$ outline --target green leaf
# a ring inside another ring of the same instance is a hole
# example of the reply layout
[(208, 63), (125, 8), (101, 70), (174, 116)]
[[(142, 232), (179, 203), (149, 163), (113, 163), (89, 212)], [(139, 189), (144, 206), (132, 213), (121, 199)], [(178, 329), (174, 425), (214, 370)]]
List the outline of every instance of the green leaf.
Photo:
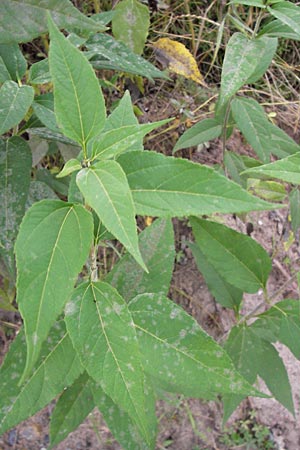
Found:
[(180, 149), (198, 145), (202, 143), (216, 138), (221, 135), (222, 127), (217, 120), (213, 119), (204, 119), (193, 126), (189, 129), (184, 132), (177, 142), (174, 148), (173, 153)]
[(134, 53), (141, 54), (143, 51), (147, 36), (150, 23), (150, 16), (148, 7), (146, 5), (142, 5), (138, 0), (121, 0), (114, 9), (114, 15), (112, 19), (112, 30), (113, 34), (116, 39), (125, 43)]
[(279, 341), (285, 345), (290, 349), (297, 359), (300, 359), (300, 315), (299, 300), (284, 300), (277, 303), (265, 313), (261, 314), (251, 327), (263, 338), (271, 342), (275, 342)]
[(247, 181), (247, 186), (249, 191), (254, 193), (260, 197), (266, 200), (273, 201), (284, 201), (287, 195), (287, 193), (284, 185), (281, 183), (273, 181), (267, 181), (250, 178)]
[(262, 8), (266, 8), (266, 6), (264, 4), (263, 0), (231, 0), (230, 3), (233, 4), (240, 4), (245, 5), (254, 6)]
[(143, 269), (147, 270), (140, 254), (138, 246), (138, 239), (135, 218), (135, 208), (125, 174), (119, 164), (114, 161), (101, 161), (93, 166), (81, 170), (77, 175), (76, 179), (78, 187), (84, 196), (87, 202), (95, 211), (104, 225), (126, 248), (133, 256)]
[(58, 30), (52, 21), (49, 20), (49, 25), (51, 42), (50, 46), (49, 59), (50, 70), (54, 87), (55, 115), (59, 126), (65, 135), (79, 143), (85, 151), (88, 140), (99, 134), (104, 125), (106, 114), (104, 100), (97, 78), (91, 66), (81, 52), (68, 41)]
[[(8, 43), (27, 42), (40, 35), (47, 32), (47, 13), (51, 13), (55, 19), (55, 22), (59, 28), (87, 30), (89, 32), (103, 31), (105, 28), (100, 24), (80, 13), (72, 4), (69, 0), (43, 0), (2, 0), (1, 4), (2, 8), (2, 13), (0, 19), (0, 43)], [(20, 10), (26, 10), (26, 14), (20, 14)]]
[(243, 291), (228, 283), (220, 274), (208, 260), (204, 253), (201, 251), (200, 247), (193, 243), (189, 243), (189, 246), (192, 250), (193, 255), (195, 259), (197, 266), (204, 278), (210, 291), (215, 298), (217, 302), (221, 304), (224, 307), (233, 309), (238, 314), (240, 306), (243, 296)]
[(270, 135), (268, 132), (268, 128), (269, 122), (263, 108), (254, 100), (250, 98), (235, 98), (231, 104), (232, 112), (235, 122), (260, 159), (264, 162), (270, 161), (270, 155), (274, 147), (273, 143), (270, 139)]
[(243, 173), (248, 174), (253, 174), (262, 175), (266, 177), (276, 178), (281, 180), (295, 184), (300, 184), (300, 173), (299, 169), (300, 159), (300, 152), (295, 154), (274, 162), (256, 167), (251, 169), (248, 169)]
[(143, 76), (151, 80), (155, 78), (167, 78), (166, 74), (162, 72), (149, 62), (140, 56), (132, 52), (125, 43), (116, 41), (114, 38), (107, 34), (102, 33), (95, 35), (88, 40), (86, 44), (88, 51), (86, 54), (93, 66), (97, 69), (105, 69), (116, 70)]
[(62, 178), (69, 175), (75, 171), (81, 170), (82, 166), (79, 160), (75, 159), (71, 159), (67, 161), (62, 170), (56, 177), (58, 178)]
[(55, 132), (59, 132), (56, 122), (56, 118), (54, 112), (54, 99), (52, 93), (48, 93), (36, 97), (32, 105), (34, 112), (38, 118), (46, 127)]
[(58, 197), (52, 189), (45, 183), (40, 181), (34, 180), (33, 179), (30, 183), (29, 191), (26, 203), (26, 209), (28, 209), (35, 203), (41, 200), (48, 199), (58, 199)]
[(225, 344), (225, 348), (231, 357), (236, 366), (237, 370), (251, 383), (255, 382), (258, 375), (264, 380), (267, 386), (276, 399), (294, 415), (294, 408), (290, 385), (287, 373), (284, 365), (275, 347), (265, 340), (260, 338), (251, 327), (243, 326), (240, 325), (233, 328)]
[(291, 221), (292, 231), (293, 229), (294, 234), (297, 234), (296, 233), (300, 227), (300, 193), (299, 189), (295, 188), (297, 189), (292, 190), (289, 196), (290, 207)]
[(70, 433), (80, 425), (92, 410), (95, 406), (92, 390), (93, 382), (85, 371), (73, 384), (64, 390), (57, 402), (51, 416), (50, 429), (50, 445), (47, 450), (49, 450), (67, 437), (69, 433)]
[(2, 83), (8, 80), (11, 80), (11, 77), (3, 60), (1, 56), (0, 57), (0, 83)]
[[(272, 59), (273, 54), (268, 54), (267, 49), (273, 48), (275, 41), (267, 37), (264, 37), (256, 39), (250, 39), (243, 34), (238, 32), (233, 34), (227, 45), (222, 69), (221, 84), (221, 89), (220, 96), (223, 103), (227, 101), (245, 84), (252, 79), (252, 83), (256, 73), (260, 73), (263, 66), (266, 70)], [(261, 62), (260, 57), (264, 55), (265, 60)]]
[[(108, 396), (107, 396), (99, 385), (94, 385), (92, 389), (94, 397), (94, 400), (102, 415), (114, 436), (126, 450), (154, 450), (156, 437), (157, 426), (157, 422), (155, 414), (155, 404), (152, 392), (152, 390), (145, 391), (145, 410), (147, 414), (151, 442), (148, 444), (142, 436), (138, 428), (127, 413), (126, 413)], [(150, 383), (148, 379), (147, 381), (148, 385)]]
[(50, 73), (49, 64), (48, 58), (46, 58), (33, 64), (32, 65), (29, 70), (29, 75), (28, 79), (29, 83), (34, 84), (43, 84), (47, 83), (51, 81), (51, 77)]
[(224, 158), (224, 163), (226, 168), (229, 175), (236, 183), (240, 184), (243, 188), (247, 188), (247, 180), (246, 176), (241, 175), (241, 172), (245, 171), (249, 166), (252, 167), (259, 166), (260, 162), (257, 159), (246, 157), (243, 155), (239, 155), (234, 152), (229, 151), (225, 151)]
[(25, 75), (27, 67), (27, 63), (18, 45), (13, 43), (8, 44), (0, 44), (0, 55), (10, 76), (9, 78), (15, 81), (21, 80), (24, 75)]
[[(247, 84), (253, 84), (263, 76), (272, 62), (276, 52), (278, 44), (278, 39), (265, 36), (263, 38), (264, 44), (261, 49), (261, 53), (256, 60), (256, 64), (254, 69), (251, 74), (246, 81)], [(261, 39), (261, 37), (258, 38)]]
[(144, 294), (138, 296), (130, 302), (129, 306), (135, 325), (142, 355), (142, 363), (146, 372), (158, 382), (161, 387), (172, 392), (178, 392), (188, 396), (207, 398), (214, 398), (216, 394), (225, 393), (232, 393), (250, 395), (258, 394), (240, 375), (235, 369), (230, 359), (224, 350), (208, 335), (202, 330), (195, 320), (180, 307), (161, 294)]
[(91, 214), (80, 205), (74, 205), (54, 200), (45, 200), (33, 205), (27, 212), (22, 222), (15, 247), (18, 276), (17, 281), (17, 301), (24, 321), (27, 346), (27, 360), (23, 380), (29, 376), (40, 352), (41, 346), (46, 338), (51, 327), (62, 310), (72, 291), (78, 274), (86, 260), (89, 252), (93, 236), (93, 222)]
[(171, 220), (157, 219), (139, 235), (139, 247), (144, 261), (148, 269), (149, 273), (147, 273), (139, 266), (131, 255), (127, 254), (115, 265), (106, 278), (106, 281), (116, 288), (123, 298), (128, 301), (137, 295), (145, 292), (160, 293), (167, 295), (170, 285), (175, 257), (174, 236)]
[(289, 27), (300, 37), (300, 8), (290, 2), (286, 1), (283, 1), (268, 7), (268, 10), (271, 14)]
[(281, 20), (273, 20), (267, 24), (261, 29), (260, 34), (261, 35), (265, 34), (273, 37), (286, 38), (284, 39), (300, 40), (300, 35), (294, 32), (294, 30), (280, 21)]
[(195, 238), (197, 244), (206, 257), (208, 261), (222, 277), (229, 283), (246, 292), (254, 293), (265, 286), (272, 268), (272, 263), (266, 251), (255, 241), (251, 238), (235, 231), (221, 224), (192, 217), (190, 220)]
[(121, 408), (128, 413), (138, 427), (144, 438), (148, 444), (151, 439), (149, 435), (147, 415), (145, 409), (144, 378), (137, 339), (131, 316), (125, 302), (115, 289), (105, 282), (81, 284), (75, 291), (71, 299), (67, 304), (65, 310), (65, 319), (73, 344), (79, 355), (82, 363), (91, 377), (100, 384), (105, 393)]
[(88, 146), (88, 154), (93, 160), (96, 159), (102, 160), (106, 159), (115, 158), (126, 151), (133, 148), (136, 149), (140, 147), (140, 143), (143, 139), (145, 135), (157, 128), (169, 122), (169, 119), (147, 124), (122, 126), (112, 130), (107, 131), (89, 141)]
[(28, 86), (23, 86), (19, 87), (18, 84), (13, 81), (5, 81), (0, 90), (0, 103), (1, 107), (0, 114), (0, 135), (6, 132), (19, 123), (23, 119), (29, 108), (33, 100), (34, 95), (34, 91), (32, 87)]
[(71, 340), (65, 330), (64, 321), (56, 322), (51, 330), (47, 341), (43, 344), (41, 355), (29, 379), (21, 386), (18, 384), (25, 366), (26, 345), (24, 331), (22, 329), (12, 344), (0, 370), (1, 384), (0, 407), (0, 433), (2, 433), (34, 414), (46, 405), (76, 379), (83, 370), (78, 357), (72, 346)]
[(32, 127), (34, 128), (29, 128), (28, 131), (31, 135), (40, 137), (42, 139), (51, 140), (49, 141), (59, 142), (67, 144), (74, 146), (78, 146), (78, 154), (80, 150), (80, 148), (76, 142), (66, 137), (62, 134), (57, 132), (52, 131), (45, 127)]
[(31, 173), (31, 152), (27, 142), (18, 137), (12, 137), (6, 141), (0, 140), (0, 202), (1, 206), (0, 211), (0, 255), (4, 260), (8, 270), (14, 278), (15, 272), (15, 264), (13, 250), (14, 244), (22, 218), (25, 212), (25, 205), (29, 189)]
[(194, 215), (202, 214), (237, 212), (265, 209), (273, 209), (277, 207), (252, 196), (235, 184), (209, 167), (196, 164), (184, 159), (169, 157), (153, 152), (148, 151), (144, 152), (127, 152), (119, 157), (118, 161), (126, 174), (135, 205), (137, 214), (154, 216), (167, 217)]

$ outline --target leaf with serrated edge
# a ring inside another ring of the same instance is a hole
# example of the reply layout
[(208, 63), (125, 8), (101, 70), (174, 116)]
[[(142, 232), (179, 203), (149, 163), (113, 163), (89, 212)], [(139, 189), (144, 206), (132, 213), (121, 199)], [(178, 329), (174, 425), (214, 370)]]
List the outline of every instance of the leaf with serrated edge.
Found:
[[(52, 13), (56, 23), (60, 28), (75, 29), (81, 29), (90, 31), (103, 31), (105, 27), (82, 14), (77, 8), (75, 8), (69, 0), (34, 0), (1, 0), (2, 13), (0, 17), (0, 40), (2, 43), (21, 42), (27, 42), (40, 35), (47, 32), (47, 13)], [(26, 10), (26, 14), (20, 14), (20, 9)]]
[(99, 134), (104, 125), (106, 114), (104, 100), (98, 80), (91, 66), (82, 53), (65, 38), (57, 29), (52, 20), (49, 19), (49, 26), (51, 42), (50, 44), (49, 59), (50, 70), (54, 87), (54, 99), (56, 120), (63, 133), (80, 144), (85, 152), (87, 141)]
[(60, 321), (55, 324), (50, 331), (47, 341), (43, 344), (40, 358), (36, 364), (30, 378), (21, 386), (19, 386), (19, 381), (25, 366), (26, 345), (25, 336), (22, 329), (12, 344), (0, 369), (1, 384), (0, 401), (0, 432), (1, 434), (37, 412), (50, 402), (79, 376), (83, 369), (69, 337), (65, 330), (64, 322)]
[(80, 205), (74, 205), (54, 200), (45, 200), (33, 205), (27, 212), (22, 222), (15, 246), (17, 269), (17, 301), (24, 321), (27, 346), (27, 360), (23, 380), (28, 377), (38, 357), (43, 342), (47, 337), (49, 330), (62, 310), (72, 291), (78, 274), (81, 270), (88, 256), (93, 237), (93, 224), (92, 215)]
[(95, 406), (91, 387), (94, 383), (85, 371), (71, 386), (64, 390), (57, 402), (51, 416), (50, 429), (50, 445), (47, 450), (49, 450), (67, 437), (69, 433), (70, 433), (80, 425)]
[(86, 201), (95, 211), (104, 225), (126, 248), (143, 268), (147, 270), (139, 251), (135, 217), (135, 208), (125, 174), (119, 164), (115, 161), (102, 161), (89, 168), (82, 169), (77, 175), (76, 182)]
[(23, 119), (31, 104), (33, 100), (34, 94), (34, 89), (30, 86), (18, 86), (18, 84), (13, 81), (5, 81), (0, 90), (0, 102), (1, 106), (0, 115), (0, 135), (6, 132), (19, 123)]
[(127, 177), (134, 201), (137, 214), (164, 217), (171, 217), (204, 214), (211, 214), (217, 212), (227, 213), (232, 212), (243, 212), (281, 207), (276, 204), (271, 204), (250, 195), (238, 185), (219, 174), (209, 167), (193, 163), (184, 159), (170, 157), (150, 151), (143, 152), (128, 152), (120, 156), (118, 160)]
[(92, 388), (95, 403), (114, 436), (126, 450), (154, 450), (157, 430), (157, 419), (155, 413), (155, 399), (151, 388), (151, 384), (148, 379), (145, 383), (145, 392), (146, 400), (145, 409), (148, 418), (149, 432), (151, 440), (149, 445), (141, 435), (138, 428), (127, 413), (126, 413), (108, 396), (107, 396), (99, 385), (94, 384)]
[(230, 393), (250, 395), (259, 395), (237, 371), (225, 351), (208, 335), (202, 330), (195, 320), (180, 307), (161, 294), (144, 294), (136, 297), (129, 304), (129, 309), (132, 315), (142, 353), (142, 363), (146, 373), (153, 377), (164, 389), (190, 396), (205, 398), (212, 398), (219, 393)]
[(107, 283), (97, 282), (81, 284), (74, 292), (71, 299), (67, 304), (65, 310), (65, 321), (74, 346), (78, 353), (82, 363), (91, 377), (100, 383), (105, 393), (111, 397), (115, 403), (127, 412), (138, 427), (147, 443), (150, 439), (147, 424), (147, 417), (145, 410), (144, 377), (140, 358), (141, 358), (137, 339), (131, 316), (125, 302), (115, 289)]
[(208, 260), (226, 281), (240, 289), (250, 293), (255, 293), (261, 288), (265, 287), (267, 280), (272, 268), (272, 262), (266, 251), (255, 241), (251, 237), (247, 236), (218, 223), (192, 217), (190, 220), (195, 238), (197, 244)]
[(113, 268), (109, 273), (105, 280), (118, 290), (125, 300), (129, 300), (137, 295), (145, 292), (162, 293), (167, 295), (170, 287), (175, 257), (174, 238), (174, 234), (171, 220), (161, 219), (157, 219), (148, 227), (139, 234), (139, 246), (144, 261), (147, 266), (149, 273), (147, 273), (141, 268), (130, 254), (126, 254), (122, 258)]
[(31, 174), (31, 151), (26, 141), (18, 137), (12, 137), (6, 141), (0, 140), (0, 238), (0, 255), (3, 257), (8, 270), (14, 278), (15, 273), (13, 249), (16, 236), (17, 235), (20, 223), (25, 212), (25, 206), (29, 189)]

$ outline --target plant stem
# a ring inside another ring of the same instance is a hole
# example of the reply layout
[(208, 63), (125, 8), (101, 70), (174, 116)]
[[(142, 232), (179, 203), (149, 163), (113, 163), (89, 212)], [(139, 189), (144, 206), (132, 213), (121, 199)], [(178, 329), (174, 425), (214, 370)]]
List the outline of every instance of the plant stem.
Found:
[(90, 256), (91, 263), (90, 268), (91, 272), (90, 277), (92, 282), (97, 282), (98, 280), (98, 276), (97, 257), (97, 253), (98, 247), (97, 245), (93, 245), (91, 249)]
[(223, 126), (222, 135), (222, 164), (224, 167), (224, 157), (226, 148), (227, 132), (227, 128), (230, 111), (231, 103), (231, 99), (230, 99), (226, 107), (226, 111), (225, 113)]

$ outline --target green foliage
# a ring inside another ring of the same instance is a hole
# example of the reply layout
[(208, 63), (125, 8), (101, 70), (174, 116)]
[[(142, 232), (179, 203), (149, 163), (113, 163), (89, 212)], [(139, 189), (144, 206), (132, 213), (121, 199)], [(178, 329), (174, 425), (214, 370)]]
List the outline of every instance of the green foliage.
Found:
[[(286, 189), (281, 182), (299, 184), (299, 145), (271, 122), (260, 104), (251, 97), (245, 98), (239, 89), (257, 82), (269, 68), (277, 48), (277, 37), (300, 37), (299, 21), (300, 7), (289, 2), (233, 1), (229, 8), (236, 4), (258, 8), (258, 18), (254, 30), (238, 21), (240, 31), (231, 36), (227, 45), (222, 70), (221, 87), (214, 117), (202, 120), (186, 131), (175, 145), (173, 153), (218, 137), (222, 137), (225, 174), (210, 167), (144, 149), (143, 137), (169, 120), (139, 124), (128, 91), (108, 116), (99, 81), (93, 68), (125, 71), (152, 79), (166, 76), (141, 56), (149, 28), (149, 9), (137, 0), (120, 0), (113, 13), (89, 18), (80, 13), (69, 0), (44, 2), (15, 0), (5, 1), (0, 23), (0, 108), (0, 175), (1, 193), (0, 234), (1, 279), (8, 292), (1, 288), (1, 306), (14, 309), (11, 286), (16, 285), (16, 300), (24, 325), (9, 350), (1, 368), (0, 433), (4, 432), (33, 414), (59, 396), (51, 421), (50, 448), (54, 447), (84, 420), (94, 406), (98, 407), (114, 435), (126, 450), (155, 449), (157, 422), (154, 403), (164, 391), (208, 399), (222, 395), (226, 420), (245, 396), (266, 396), (253, 387), (259, 376), (264, 380), (272, 395), (293, 414), (295, 408), (285, 367), (274, 345), (279, 340), (300, 360), (300, 316), (298, 300), (283, 300), (252, 320), (255, 314), (241, 315), (244, 292), (254, 293), (261, 289), (267, 300), (267, 287), (272, 261), (265, 249), (253, 239), (226, 226), (216, 214), (272, 210), (282, 206), (258, 198), (253, 192), (272, 200), (284, 201)], [(222, 347), (205, 333), (197, 322), (168, 297), (175, 257), (174, 235), (171, 221), (172, 217), (188, 217), (195, 241), (189, 244), (198, 267), (216, 301), (233, 310), (237, 321)], [(50, 34), (49, 58), (31, 64), (30, 71), (17, 43), (29, 41), (47, 31), (47, 22)], [(234, 126), (239, 129), (260, 159), (244, 157), (225, 150), (226, 140)], [(292, 228), (295, 233), (299, 227), (299, 190), (294, 188), (290, 195)], [(102, 247), (118, 248), (119, 261), (114, 265), (101, 262)], [(147, 228), (138, 233), (136, 214), (147, 216)], [(43, 157), (55, 160), (53, 167), (35, 167)], [(65, 167), (60, 171), (60, 157), (53, 156), (53, 146), (64, 157)], [(114, 38), (101, 32), (111, 20)], [(253, 433), (251, 442), (261, 443), (266, 437)], [(260, 29), (261, 11), (270, 21)], [(75, 31), (67, 39), (57, 28)], [(26, 14), (19, 16), (20, 3), (26, 6)]]

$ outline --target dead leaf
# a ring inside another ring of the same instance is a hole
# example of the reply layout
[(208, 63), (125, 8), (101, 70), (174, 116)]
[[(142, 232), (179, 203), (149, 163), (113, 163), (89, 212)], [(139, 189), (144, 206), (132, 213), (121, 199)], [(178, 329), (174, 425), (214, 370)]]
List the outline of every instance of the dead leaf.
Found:
[(154, 50), (157, 58), (163, 65), (167, 66), (169, 70), (185, 77), (194, 81), (202, 85), (207, 86), (205, 83), (194, 58), (187, 48), (183, 44), (168, 38), (162, 38), (153, 43)]

